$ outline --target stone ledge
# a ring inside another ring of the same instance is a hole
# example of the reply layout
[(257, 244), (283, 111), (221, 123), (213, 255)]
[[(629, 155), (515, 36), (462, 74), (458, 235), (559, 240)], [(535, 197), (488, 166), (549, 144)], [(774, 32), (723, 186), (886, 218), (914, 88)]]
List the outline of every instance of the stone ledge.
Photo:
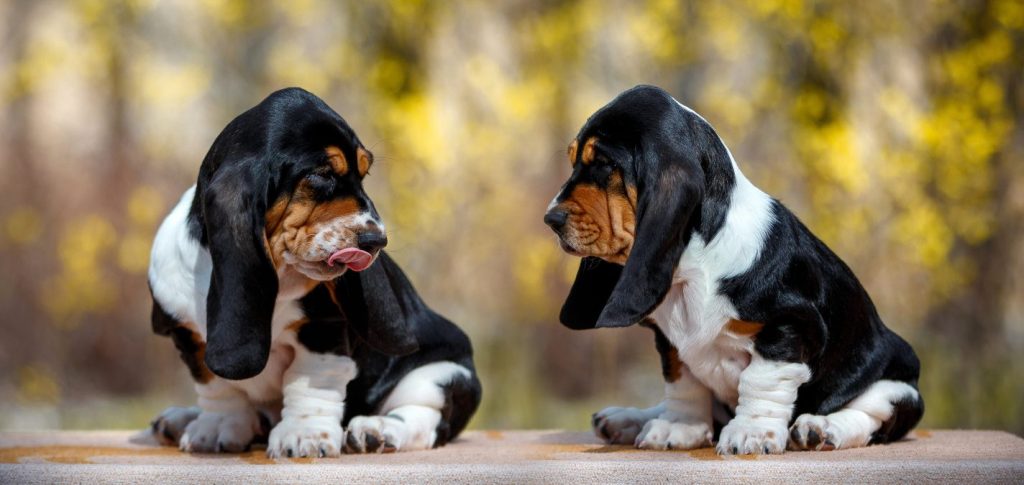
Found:
[(812, 481), (870, 482), (910, 482), (933, 481), (971, 483), (1024, 483), (1024, 439), (999, 431), (915, 431), (909, 439), (894, 444), (830, 452), (790, 452), (783, 455), (755, 457), (720, 457), (711, 450), (653, 452), (600, 444), (590, 433), (555, 431), (475, 431), (465, 433), (459, 440), (437, 450), (381, 455), (348, 455), (332, 459), (266, 459), (261, 449), (237, 455), (188, 455), (173, 448), (156, 446), (147, 433), (116, 431), (89, 432), (0, 432), (0, 483), (53, 483), (57, 482), (134, 483), (202, 482), (207, 483), (300, 482), (367, 483), (541, 482), (550, 483), (663, 482), (727, 482), (786, 483)]

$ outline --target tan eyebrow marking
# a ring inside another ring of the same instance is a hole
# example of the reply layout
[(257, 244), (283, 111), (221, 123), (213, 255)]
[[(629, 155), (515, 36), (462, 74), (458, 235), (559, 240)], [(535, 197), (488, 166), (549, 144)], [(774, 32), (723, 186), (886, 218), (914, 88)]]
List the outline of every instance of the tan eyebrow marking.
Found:
[(571, 165), (575, 167), (578, 145), (578, 140), (574, 139), (572, 143), (568, 147), (568, 156), (570, 160)]
[(357, 149), (357, 165), (359, 172), (361, 176), (365, 176), (373, 162), (372, 156), (369, 152), (361, 147)]
[(327, 146), (325, 150), (332, 167), (337, 174), (344, 175), (347, 173), (348, 169), (347, 161), (341, 150), (335, 146)]
[(597, 137), (592, 137), (587, 140), (584, 146), (582, 156), (582, 161), (585, 165), (592, 163), (595, 155), (595, 145), (597, 141)]

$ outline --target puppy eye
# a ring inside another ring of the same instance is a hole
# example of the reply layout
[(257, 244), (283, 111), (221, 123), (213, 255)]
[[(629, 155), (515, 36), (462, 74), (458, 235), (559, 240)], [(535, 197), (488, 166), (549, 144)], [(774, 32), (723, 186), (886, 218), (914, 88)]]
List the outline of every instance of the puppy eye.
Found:
[(313, 190), (320, 194), (330, 194), (334, 191), (335, 185), (335, 181), (334, 177), (328, 174), (317, 172), (312, 172), (306, 176), (306, 179)]

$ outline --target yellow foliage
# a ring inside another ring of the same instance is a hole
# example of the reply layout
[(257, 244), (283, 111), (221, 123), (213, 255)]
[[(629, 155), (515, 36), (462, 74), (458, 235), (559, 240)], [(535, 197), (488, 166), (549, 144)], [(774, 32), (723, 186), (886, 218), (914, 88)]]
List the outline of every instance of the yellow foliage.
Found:
[(187, 65), (171, 64), (150, 56), (145, 56), (133, 63), (133, 79), (135, 83), (139, 100), (164, 109), (179, 109), (182, 105), (198, 98), (208, 90), (211, 80), (211, 73), (205, 66), (193, 64)]
[(136, 225), (149, 228), (155, 225), (165, 214), (165, 205), (161, 197), (155, 188), (150, 186), (139, 186), (134, 189), (130, 195), (127, 204), (127, 210), (130, 221)]
[(245, 0), (199, 0), (205, 12), (206, 12), (219, 23), (227, 27), (238, 28), (251, 27), (246, 24), (246, 12), (249, 7), (249, 2)]
[(27, 246), (36, 242), (42, 234), (43, 230), (43, 222), (40, 214), (32, 207), (25, 206), (17, 208), (9, 214), (4, 222), (4, 232), (7, 239), (16, 245), (23, 246)]
[(528, 303), (523, 310), (530, 318), (547, 318), (551, 313), (553, 303), (549, 296), (549, 283), (551, 272), (551, 268), (555, 267), (560, 255), (560, 250), (550, 237), (533, 237), (522, 240), (516, 249), (513, 268), (518, 287), (523, 301)]
[(118, 251), (118, 256), (117, 260), (120, 268), (129, 273), (144, 274), (148, 267), (152, 239), (150, 233), (147, 232), (143, 233), (133, 233), (120, 240)]
[(101, 312), (109, 309), (116, 299), (116, 288), (103, 270), (105, 258), (116, 242), (116, 233), (110, 222), (99, 216), (93, 215), (73, 222), (58, 241), (58, 256), (62, 269), (46, 284), (52, 289), (42, 295), (40, 303), (50, 315), (57, 326), (63, 328), (72, 328), (77, 326), (77, 317), (89, 313)]

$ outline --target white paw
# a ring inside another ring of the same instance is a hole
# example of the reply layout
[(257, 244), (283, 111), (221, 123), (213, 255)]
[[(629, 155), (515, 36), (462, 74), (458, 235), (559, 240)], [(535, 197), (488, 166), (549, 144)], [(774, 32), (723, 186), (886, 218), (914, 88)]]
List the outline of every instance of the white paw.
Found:
[(737, 416), (722, 429), (717, 446), (717, 452), (724, 455), (735, 454), (776, 454), (785, 452), (788, 434), (785, 421), (776, 418)]
[(202, 412), (192, 421), (188, 423), (179, 441), (179, 448), (184, 451), (204, 453), (223, 452), (241, 452), (248, 449), (255, 436), (260, 433), (261, 422), (255, 409), (230, 413), (210, 412)]
[(340, 422), (337, 417), (319, 416), (308, 416), (304, 417), (286, 417), (271, 430), (267, 447), (267, 456), (271, 458), (292, 457), (336, 457), (340, 455), (343, 432)]
[(843, 447), (838, 438), (838, 433), (834, 433), (827, 417), (809, 414), (803, 414), (796, 419), (790, 430), (789, 439), (789, 448), (795, 450), (809, 450), (828, 451)]
[(199, 415), (201, 411), (199, 407), (191, 407), (187, 408), (179, 407), (169, 407), (164, 411), (150, 423), (152, 433), (155, 439), (161, 444), (167, 446), (172, 446), (178, 444), (181, 436), (184, 432), (187, 425), (196, 419)]
[(706, 423), (693, 424), (678, 422), (672, 422), (662, 419), (652, 419), (645, 424), (642, 430), (635, 440), (635, 446), (642, 449), (663, 450), (669, 449), (680, 450), (688, 450), (703, 447), (710, 444), (713, 436), (712, 431)]
[(344, 449), (345, 453), (391, 453), (404, 449), (406, 434), (406, 426), (404, 422), (393, 417), (381, 416), (358, 416), (351, 419), (348, 426)]
[(637, 436), (646, 423), (650, 420), (650, 415), (647, 411), (632, 407), (627, 408), (619, 407), (608, 407), (592, 415), (592, 428), (597, 437), (611, 444), (633, 444)]

